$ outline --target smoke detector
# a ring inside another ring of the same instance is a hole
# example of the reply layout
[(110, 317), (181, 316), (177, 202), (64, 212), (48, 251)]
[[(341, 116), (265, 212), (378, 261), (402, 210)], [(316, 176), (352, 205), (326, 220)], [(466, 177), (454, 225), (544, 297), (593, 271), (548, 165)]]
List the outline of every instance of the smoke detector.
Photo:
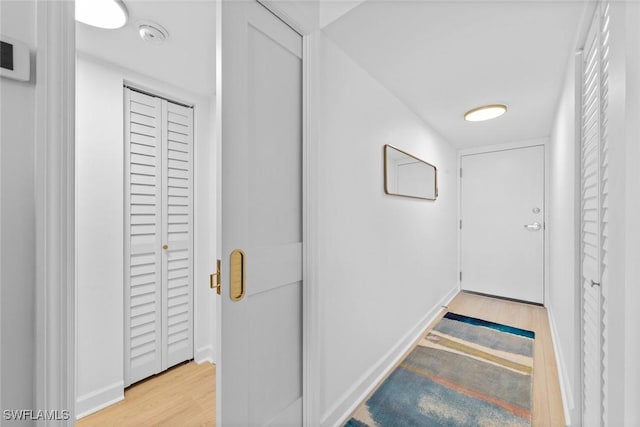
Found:
[(163, 43), (168, 37), (168, 33), (163, 27), (156, 23), (146, 21), (138, 23), (138, 31), (141, 38), (145, 41), (150, 43), (159, 45)]

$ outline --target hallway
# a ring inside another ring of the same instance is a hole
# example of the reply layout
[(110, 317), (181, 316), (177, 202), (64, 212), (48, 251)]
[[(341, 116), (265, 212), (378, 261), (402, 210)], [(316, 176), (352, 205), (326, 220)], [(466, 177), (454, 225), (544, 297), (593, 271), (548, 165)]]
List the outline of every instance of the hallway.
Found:
[[(200, 417), (196, 425), (282, 425), (332, 427), (340, 425), (430, 325), (447, 310), (538, 332), (535, 346), (528, 346), (527, 408), (535, 426), (640, 427), (640, 310), (640, 229), (633, 221), (640, 213), (640, 2), (628, 0), (440, 1), (219, 0), (187, 1), (104, 0), (121, 11), (122, 20), (108, 29), (73, 17), (92, 1), (0, 0), (2, 39), (0, 200), (0, 406), (7, 421), (53, 417), (63, 425), (105, 425), (96, 411), (109, 405), (123, 410), (113, 425), (185, 425), (186, 416)], [(127, 346), (140, 348), (139, 361), (160, 353), (154, 372), (188, 360), (215, 362), (205, 375), (191, 371), (193, 362), (127, 389), (127, 401), (141, 399), (133, 410), (123, 400), (125, 387), (144, 378), (127, 376)], [(169, 146), (168, 102), (194, 108), (193, 133), (179, 132)], [(125, 96), (131, 88), (154, 95), (159, 109), (126, 110)], [(190, 354), (168, 363), (169, 333), (190, 324), (176, 333)], [(134, 224), (144, 248), (134, 264), (126, 253)], [(178, 234), (190, 234), (187, 258), (171, 258)], [(196, 391), (176, 378), (216, 380), (215, 390)], [(168, 288), (169, 280), (187, 279), (188, 272), (189, 295)], [(165, 315), (188, 306), (194, 311), (172, 324)], [(518, 166), (513, 158), (535, 147), (536, 156), (523, 156), (531, 170)], [(416, 160), (386, 158), (390, 146)], [(421, 185), (430, 192), (408, 192), (405, 183)], [(167, 400), (149, 390), (155, 383), (164, 387)], [(132, 316), (159, 319), (141, 325), (131, 323)], [(478, 122), (476, 113), (493, 111), (486, 122)], [(134, 297), (139, 313), (126, 315)], [(131, 184), (131, 167), (143, 178)], [(140, 407), (157, 410), (156, 415), (142, 415)], [(536, 267), (531, 274), (517, 262)], [(163, 73), (172, 68), (179, 79)]]

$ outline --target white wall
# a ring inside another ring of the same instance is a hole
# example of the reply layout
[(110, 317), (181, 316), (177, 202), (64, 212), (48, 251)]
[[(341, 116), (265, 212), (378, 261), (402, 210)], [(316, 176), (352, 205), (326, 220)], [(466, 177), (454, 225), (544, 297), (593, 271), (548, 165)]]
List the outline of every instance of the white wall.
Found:
[(640, 358), (640, 339), (637, 328), (640, 323), (640, 311), (637, 306), (640, 296), (640, 249), (640, 229), (637, 225), (637, 221), (640, 217), (640, 151), (640, 80), (640, 28), (637, 23), (640, 22), (640, 3), (627, 4), (625, 13), (626, 21), (626, 58), (627, 62), (626, 85), (626, 124), (627, 128), (625, 157), (626, 183), (626, 256), (625, 323), (628, 327), (625, 339), (625, 386), (625, 422), (630, 426), (640, 425), (640, 368), (638, 362)]
[(123, 84), (125, 80), (171, 98), (195, 104), (195, 229), (194, 356), (197, 361), (214, 360), (214, 336), (215, 302), (213, 293), (208, 287), (208, 274), (213, 271), (215, 254), (210, 252), (210, 239), (216, 225), (216, 212), (211, 210), (209, 197), (215, 197), (215, 182), (211, 188), (209, 163), (211, 139), (210, 124), (212, 101), (209, 97), (189, 93), (169, 85), (92, 58), (80, 53), (77, 60), (77, 232), (77, 413), (82, 416), (123, 398), (124, 319), (123, 290), (124, 201)]
[(638, 65), (640, 53), (637, 49), (640, 35), (636, 19), (640, 16), (637, 9), (638, 5), (631, 2), (611, 2), (611, 13), (609, 111), (609, 172), (608, 180), (609, 198), (608, 238), (609, 246), (606, 260), (608, 277), (603, 283), (603, 290), (606, 294), (609, 308), (607, 326), (608, 336), (607, 353), (609, 384), (606, 393), (608, 405), (607, 415), (608, 425), (635, 426), (640, 416), (639, 372), (637, 366), (640, 349), (640, 335), (638, 331), (638, 284), (640, 280), (638, 268), (640, 257), (640, 236), (638, 228), (640, 190), (638, 175), (640, 156), (638, 150), (639, 120)]
[(580, 109), (580, 103), (576, 104), (576, 77), (575, 56), (569, 59), (564, 85), (558, 104), (549, 146), (550, 152), (550, 186), (548, 217), (549, 221), (548, 228), (550, 239), (549, 289), (547, 309), (550, 313), (551, 323), (559, 358), (558, 367), (565, 394), (565, 404), (573, 425), (580, 420), (580, 405), (575, 404), (577, 400), (575, 394), (580, 392), (580, 312), (577, 305), (580, 297), (579, 282), (577, 278), (579, 267), (579, 259), (577, 242), (580, 237), (576, 203), (579, 197), (579, 182), (576, 178), (579, 166), (579, 134), (576, 136), (576, 108)]
[[(457, 291), (457, 153), (450, 145), (328, 39), (321, 35), (319, 60), (320, 68), (319, 140), (317, 145), (318, 185), (318, 268), (320, 359), (320, 417), (323, 425), (333, 425), (341, 419), (390, 365), (445, 300)], [(437, 166), (440, 191), (436, 202), (385, 195), (383, 189), (383, 144), (392, 144)]]
[[(35, 81), (32, 77), (30, 82), (21, 82), (0, 78), (0, 238), (0, 351), (0, 409), (25, 409), (34, 407), (35, 397), (34, 385), (35, 351), (35, 208), (34, 173), (35, 145)], [(30, 48), (33, 56), (36, 45), (36, 15), (35, 1), (0, 1), (0, 33), (26, 43)], [(32, 69), (36, 68), (32, 59)]]

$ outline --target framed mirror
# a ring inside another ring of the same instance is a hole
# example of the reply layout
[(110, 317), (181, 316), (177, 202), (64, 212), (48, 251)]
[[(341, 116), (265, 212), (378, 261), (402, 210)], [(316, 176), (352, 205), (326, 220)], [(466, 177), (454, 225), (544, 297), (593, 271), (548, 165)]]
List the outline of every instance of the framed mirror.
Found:
[(437, 168), (433, 165), (421, 159), (390, 145), (386, 144), (384, 147), (384, 189), (386, 194), (429, 200), (436, 200), (438, 195), (437, 172)]

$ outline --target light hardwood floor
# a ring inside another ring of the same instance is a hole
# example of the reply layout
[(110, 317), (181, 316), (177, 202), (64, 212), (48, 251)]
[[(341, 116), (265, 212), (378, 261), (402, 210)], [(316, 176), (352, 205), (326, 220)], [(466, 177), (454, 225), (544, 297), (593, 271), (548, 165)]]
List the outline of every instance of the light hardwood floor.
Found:
[(105, 427), (116, 426), (120, 427), (175, 426), (185, 427), (198, 426), (215, 426), (215, 365), (208, 363), (198, 364), (192, 362), (174, 367), (163, 373), (136, 384), (125, 391), (125, 399), (107, 408), (81, 419), (75, 425), (79, 427)]
[(448, 310), (456, 313), (517, 327), (535, 332), (534, 350), (532, 426), (565, 426), (563, 409), (557, 369), (547, 312), (544, 307), (466, 293), (462, 292), (456, 296), (448, 306)]
[[(565, 427), (564, 416), (554, 350), (553, 347), (546, 309), (544, 307), (474, 294), (461, 292), (450, 302), (447, 309), (443, 309), (416, 342), (401, 358), (396, 367), (431, 330), (441, 319), (447, 311), (508, 325), (535, 332), (534, 348), (532, 426), (537, 427)], [(367, 401), (375, 391), (377, 387), (363, 401)], [(384, 382), (385, 377), (378, 386)], [(390, 370), (388, 375), (394, 370)]]
[(558, 372), (546, 308), (539, 306), (461, 292), (449, 304), (449, 311), (520, 328), (535, 332), (533, 363), (533, 400), (532, 421), (534, 426), (565, 426)]
[[(80, 420), (76, 425), (80, 427), (116, 426), (120, 427), (135, 426), (215, 426), (215, 366), (208, 363), (199, 365), (192, 362), (174, 368), (164, 373), (137, 384), (125, 391), (125, 400)], [(533, 405), (532, 416), (533, 426), (564, 426), (563, 410), (555, 358), (546, 309), (542, 307), (472, 294), (462, 292), (457, 295), (448, 306), (449, 311), (534, 331), (536, 335), (534, 348), (533, 389)], [(425, 336), (445, 313), (444, 309), (425, 332)]]

